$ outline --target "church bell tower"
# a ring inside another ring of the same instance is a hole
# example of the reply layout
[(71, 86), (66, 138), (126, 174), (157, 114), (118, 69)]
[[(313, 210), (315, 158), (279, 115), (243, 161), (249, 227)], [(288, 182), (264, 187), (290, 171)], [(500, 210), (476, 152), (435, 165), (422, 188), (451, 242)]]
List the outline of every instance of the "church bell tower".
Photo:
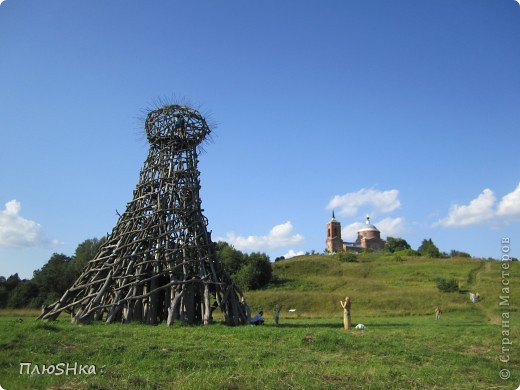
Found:
[(327, 228), (326, 249), (327, 251), (333, 253), (340, 251), (343, 251), (343, 243), (341, 237), (341, 223), (335, 220), (334, 210), (332, 214), (332, 218), (327, 224)]

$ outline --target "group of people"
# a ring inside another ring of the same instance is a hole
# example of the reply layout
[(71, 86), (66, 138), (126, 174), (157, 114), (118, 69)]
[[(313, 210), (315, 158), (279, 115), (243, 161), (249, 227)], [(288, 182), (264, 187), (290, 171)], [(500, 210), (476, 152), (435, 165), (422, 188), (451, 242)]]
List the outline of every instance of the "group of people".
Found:
[[(251, 320), (251, 324), (256, 325), (260, 325), (264, 324), (263, 313), (263, 311), (261, 311)], [(279, 323), (281, 309), (282, 307), (281, 306), (277, 306), (274, 310), (274, 314), (275, 324), (278, 325)]]
[[(344, 301), (341, 300), (340, 303), (344, 311), (344, 331), (351, 329), (351, 315), (350, 317), (351, 302), (350, 297), (346, 296)], [(263, 311), (259, 311), (259, 313), (251, 320), (251, 324), (256, 325), (260, 325), (264, 324)], [(280, 316), (281, 306), (277, 306), (274, 311), (275, 324), (278, 325)]]
[[(351, 316), (350, 312), (351, 306), (351, 301), (350, 297), (346, 296), (344, 301), (340, 300), (341, 307), (343, 308), (344, 312), (343, 320), (344, 322), (344, 330), (346, 331), (351, 329)], [(442, 312), (442, 311), (439, 305), (435, 309), (435, 314), (436, 320), (440, 320)], [(478, 297), (477, 299), (480, 299), (480, 294), (477, 293)]]
[[(340, 300), (341, 307), (342, 307), (344, 312), (343, 316), (344, 330), (346, 331), (350, 330), (352, 326), (351, 321), (351, 312), (350, 314), (351, 306), (351, 300), (349, 296), (345, 296), (345, 300)], [(263, 311), (259, 311), (259, 313), (251, 320), (251, 324), (256, 325), (260, 325), (264, 324)], [(274, 317), (276, 325), (278, 325), (281, 311), (281, 306), (277, 306), (274, 311)], [(435, 316), (436, 320), (440, 320), (442, 311), (439, 305), (435, 309)], [(479, 297), (476, 299), (480, 299), (480, 295), (478, 293), (474, 295)]]
[[(344, 301), (339, 301), (344, 311), (344, 331), (351, 329), (351, 318), (350, 314), (351, 302), (350, 297), (346, 296)], [(254, 325), (260, 325), (264, 324), (263, 313), (262, 309), (259, 313), (252, 318), (250, 323)], [(280, 314), (281, 310), (281, 306), (277, 306), (274, 310), (274, 314), (275, 324), (278, 325), (279, 323)]]
[(478, 292), (474, 293), (471, 292), (470, 295), (470, 300), (474, 303), (475, 303), (481, 300), (479, 299), (481, 298), (479, 293)]

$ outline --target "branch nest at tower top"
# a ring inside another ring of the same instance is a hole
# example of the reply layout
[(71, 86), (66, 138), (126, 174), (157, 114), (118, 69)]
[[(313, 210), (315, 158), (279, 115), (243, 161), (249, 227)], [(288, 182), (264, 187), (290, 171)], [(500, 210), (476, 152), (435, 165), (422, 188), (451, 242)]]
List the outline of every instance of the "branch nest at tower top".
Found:
[(174, 144), (175, 148), (183, 149), (185, 147), (191, 147), (199, 145), (211, 132), (206, 120), (195, 110), (189, 107), (180, 105), (169, 105), (152, 111), (148, 113), (145, 123), (145, 128), (148, 140), (152, 144)]

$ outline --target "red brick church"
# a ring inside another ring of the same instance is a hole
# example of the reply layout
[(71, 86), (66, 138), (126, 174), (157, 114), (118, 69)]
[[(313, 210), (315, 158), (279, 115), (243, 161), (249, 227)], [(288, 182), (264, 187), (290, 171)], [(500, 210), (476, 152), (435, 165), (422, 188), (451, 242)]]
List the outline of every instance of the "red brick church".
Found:
[(326, 251), (333, 253), (341, 251), (347, 252), (352, 251), (358, 252), (365, 249), (378, 251), (384, 249), (385, 241), (380, 238), (380, 232), (374, 225), (370, 223), (370, 218), (367, 217), (365, 226), (358, 231), (356, 241), (352, 242), (343, 242), (341, 236), (341, 224), (336, 219), (333, 211), (331, 220), (327, 224), (327, 228)]

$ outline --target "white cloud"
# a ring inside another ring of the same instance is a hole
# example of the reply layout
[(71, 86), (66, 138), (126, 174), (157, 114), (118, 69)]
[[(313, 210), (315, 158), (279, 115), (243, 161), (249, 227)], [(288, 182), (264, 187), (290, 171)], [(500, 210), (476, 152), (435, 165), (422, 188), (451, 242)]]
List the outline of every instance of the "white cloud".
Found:
[(304, 255), (306, 253), (303, 251), (297, 251), (297, 252), (292, 249), (282, 256), (286, 259), (292, 258), (292, 257)]
[(16, 200), (11, 200), (5, 204), (5, 209), (0, 212), (0, 247), (17, 247), (32, 246), (40, 244), (44, 242), (43, 236), (41, 230), (41, 225), (36, 222), (26, 219), (20, 216), (21, 204)]
[(512, 192), (504, 196), (499, 204), (498, 203), (497, 215), (506, 218), (504, 219), (509, 219), (516, 220), (520, 219), (520, 182), (516, 189)]
[(227, 233), (225, 238), (220, 237), (215, 240), (220, 241), (225, 241), (232, 245), (239, 250), (263, 250), (290, 246), (303, 242), (303, 236), (299, 234), (292, 234), (293, 227), (291, 222), (288, 221), (284, 223), (274, 226), (267, 235), (259, 236), (238, 236), (233, 233)]
[(383, 237), (398, 237), (402, 233), (406, 231), (405, 219), (401, 217), (394, 218), (386, 218), (374, 224), (380, 231)]
[(372, 189), (366, 189), (364, 188), (356, 192), (347, 193), (343, 195), (335, 195), (329, 202), (326, 208), (329, 209), (338, 209), (338, 214), (342, 216), (353, 216), (357, 214), (359, 208), (364, 205), (369, 205), (373, 206), (375, 212), (388, 213), (400, 207), (400, 202), (398, 198), (399, 191), (394, 189), (385, 191), (379, 191)]
[(447, 217), (439, 221), (434, 225), (440, 225), (448, 227), (458, 227), (481, 224), (490, 220), (495, 216), (494, 208), (496, 200), (494, 193), (489, 189), (485, 189), (477, 198), (472, 200), (468, 205), (463, 205), (453, 204)]
[(359, 222), (355, 222), (342, 228), (341, 232), (342, 236), (342, 240), (345, 241), (354, 242), (357, 237), (357, 233), (365, 224), (366, 223)]
[(501, 220), (501, 222), (507, 222), (516, 220), (520, 220), (520, 182), (515, 190), (503, 196), (500, 202), (498, 202), (492, 190), (486, 189), (476, 198), (470, 201), (469, 205), (460, 205), (456, 204), (452, 206), (447, 216), (436, 223), (432, 226), (461, 227), (488, 223), (495, 224)]

